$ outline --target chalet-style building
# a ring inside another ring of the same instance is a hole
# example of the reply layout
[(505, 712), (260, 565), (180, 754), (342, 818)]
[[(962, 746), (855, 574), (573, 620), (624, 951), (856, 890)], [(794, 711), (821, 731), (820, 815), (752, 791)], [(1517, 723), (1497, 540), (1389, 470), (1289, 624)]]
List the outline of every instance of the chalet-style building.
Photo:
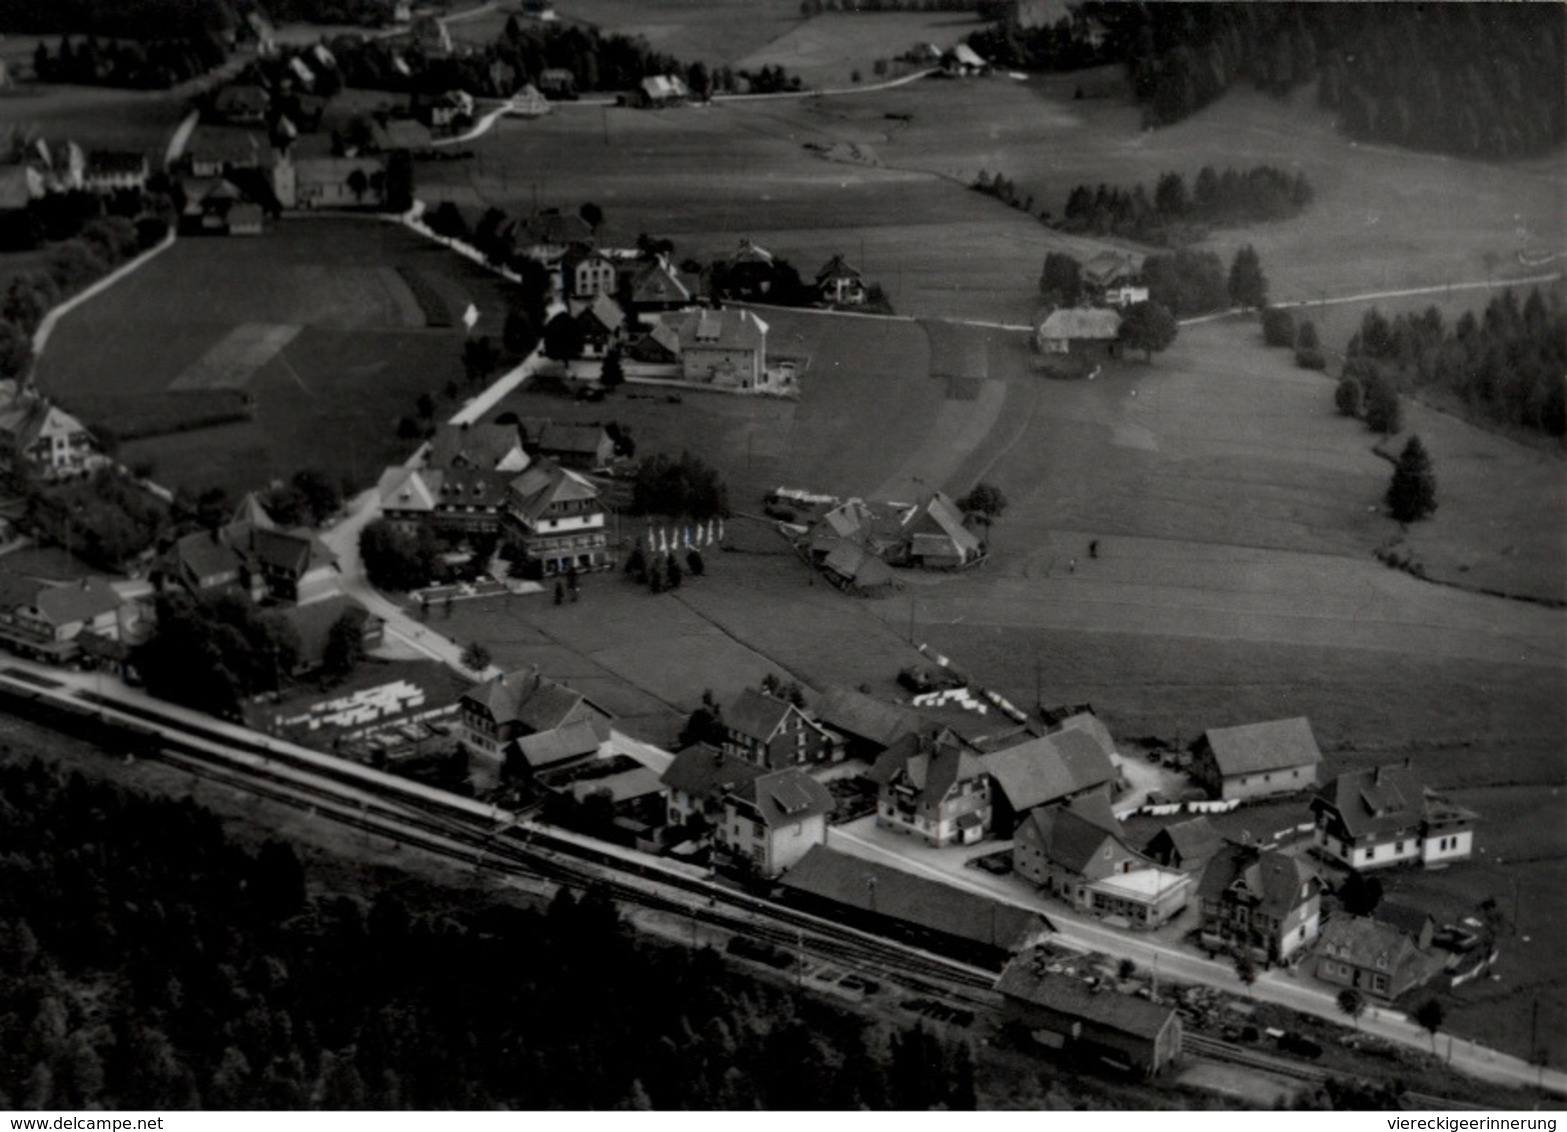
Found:
[(538, 418), (525, 418), (521, 421), (525, 448), (530, 457), (542, 457), (569, 469), (591, 471), (607, 467), (614, 460), (615, 443), (603, 425), (562, 422)]
[(1319, 849), (1358, 872), (1407, 863), (1434, 865), (1468, 858), (1473, 850), (1473, 828), (1478, 815), (1429, 792), (1407, 759), (1403, 763), (1344, 773), (1321, 787), (1310, 802), (1316, 820), (1315, 841)]
[(15, 474), (52, 482), (84, 476), (107, 463), (92, 435), (75, 417), (54, 405), (45, 397), (29, 389), (18, 389), (10, 382), (0, 384), (0, 463)]
[(1192, 880), (1183, 873), (1163, 868), (1134, 851), (1125, 841), (1107, 799), (1101, 793), (1090, 793), (1070, 802), (1035, 807), (1029, 811), (1014, 835), (1013, 862), (1015, 872), (1077, 909), (1135, 929), (1155, 929), (1186, 908)]
[(1044, 951), (1029, 951), (1009, 962), (995, 988), (1002, 994), (1005, 1019), (1030, 1033), (1039, 1043), (1067, 1057), (1099, 1068), (1107, 1065), (1144, 1077), (1155, 1076), (1182, 1055), (1182, 1024), (1175, 1007), (1116, 992), (1111, 988), (1051, 970), (1052, 958)]
[(950, 498), (938, 490), (910, 515), (903, 525), (900, 561), (923, 568), (958, 569), (972, 564), (983, 556), (983, 544), (976, 534), (965, 525), (962, 512)]
[(139, 192), (144, 190), (150, 172), (148, 159), (144, 153), (115, 151), (93, 151), (87, 158), (83, 173), (83, 188), (91, 192), (106, 195), (122, 191)]
[(1445, 966), (1445, 959), (1427, 953), (1403, 930), (1378, 918), (1338, 914), (1323, 927), (1317, 952), (1316, 975), (1322, 981), (1333, 985), (1355, 989), (1381, 1000), (1390, 1001), (1425, 983)]
[(722, 814), (724, 796), (766, 773), (763, 767), (704, 743), (698, 743), (679, 751), (660, 777), (667, 796), (667, 823), (671, 826), (679, 826), (700, 815), (716, 826)]
[(919, 836), (929, 845), (972, 844), (984, 839), (991, 827), (990, 779), (984, 764), (970, 748), (950, 730), (944, 728), (934, 736), (912, 735), (888, 748), (875, 763), (868, 777), (878, 785), (877, 826)]
[(1104, 305), (1124, 308), (1149, 299), (1149, 290), (1141, 278), (1142, 258), (1133, 253), (1106, 250), (1091, 257), (1081, 266), (1081, 282), (1091, 299)]
[(611, 568), (614, 563), (605, 528), (606, 513), (597, 488), (582, 475), (541, 457), (511, 481), (500, 527), (520, 544), (526, 569), (540, 577)]
[(1215, 799), (1244, 801), (1298, 792), (1315, 786), (1322, 757), (1308, 722), (1303, 716), (1287, 719), (1209, 730), (1194, 745), (1191, 778)]
[(828, 818), (835, 804), (827, 788), (796, 768), (791, 767), (761, 775), (732, 787), (723, 797), (723, 814), (715, 836), (728, 852), (761, 876), (775, 877), (794, 866), (812, 847), (826, 844)]
[(590, 757), (608, 735), (612, 715), (567, 686), (543, 676), (535, 667), (504, 673), (478, 684), (463, 695), (459, 707), (458, 739), (461, 747), (487, 770), (498, 773), (503, 767), (517, 773), (555, 767)]
[(235, 589), (255, 601), (269, 600), (293, 604), (306, 604), (338, 593), (340, 572), (335, 554), (307, 529), (287, 530), (276, 525), (253, 494), (245, 496), (231, 521), (215, 530), (193, 532), (176, 541), (154, 572), (166, 583), (173, 582), (198, 595), (225, 589)]
[(1066, 801), (1091, 793), (1101, 794), (1107, 804), (1118, 774), (1113, 763), (1099, 742), (1088, 732), (1075, 728), (1025, 741), (981, 756), (993, 781), (996, 810), (994, 826), (1000, 836), (1008, 836), (1022, 817), (1035, 807)]
[(1048, 356), (1067, 356), (1091, 362), (1119, 355), (1120, 316), (1112, 309), (1079, 307), (1057, 309), (1049, 314), (1036, 329), (1035, 340), (1037, 350)]
[(1243, 952), (1263, 964), (1290, 963), (1316, 940), (1320, 930), (1321, 881), (1305, 861), (1282, 852), (1226, 843), (1208, 864), (1198, 888), (1202, 918), (1199, 940), (1210, 951)]
[(132, 604), (104, 580), (89, 577), (76, 582), (48, 583), (0, 571), (0, 646), (18, 655), (51, 664), (66, 664), (81, 655), (83, 634), (119, 642), (137, 619)]
[(618, 303), (607, 294), (600, 293), (584, 306), (574, 317), (582, 333), (582, 358), (587, 359), (601, 359), (619, 342), (625, 326), (625, 315)]
[(792, 766), (833, 761), (842, 757), (842, 745), (839, 737), (792, 703), (749, 687), (732, 703), (724, 706), (720, 718), (723, 734), (722, 749), (727, 754), (744, 759), (771, 770)]
[(861, 305), (867, 300), (867, 291), (860, 272), (849, 264), (842, 254), (835, 254), (816, 274), (815, 285), (823, 301), (838, 305)]

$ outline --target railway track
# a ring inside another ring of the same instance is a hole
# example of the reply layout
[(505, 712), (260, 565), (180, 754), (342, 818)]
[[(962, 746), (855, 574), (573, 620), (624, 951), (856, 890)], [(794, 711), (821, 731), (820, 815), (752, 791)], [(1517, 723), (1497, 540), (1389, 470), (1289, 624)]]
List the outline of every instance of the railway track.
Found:
[(1233, 1064), (1261, 1070), (1310, 1083), (1320, 1083), (1330, 1076), (1326, 1071), (1294, 1060), (1192, 1033), (1182, 1033), (1182, 1047), (1184, 1052), (1206, 1060)]

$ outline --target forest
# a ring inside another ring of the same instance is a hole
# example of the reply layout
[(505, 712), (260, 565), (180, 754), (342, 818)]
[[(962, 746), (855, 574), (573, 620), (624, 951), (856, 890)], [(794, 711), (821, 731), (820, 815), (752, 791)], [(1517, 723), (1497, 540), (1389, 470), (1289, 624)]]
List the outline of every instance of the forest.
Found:
[(120, 36), (140, 40), (231, 32), (241, 21), (238, 6), (230, 0), (9, 0), (0, 7), (0, 32), (92, 34), (107, 37)]
[(968, 1046), (921, 1029), (876, 1023), (787, 987), (746, 977), (711, 950), (657, 945), (631, 932), (602, 892), (561, 893), (543, 909), (471, 906), (460, 913), (440, 911), (451, 899), (409, 881), (362, 896), (313, 890), (292, 847), (272, 840), (253, 851), (231, 840), (216, 815), (190, 801), (152, 799), (114, 785), (15, 759), (0, 766), (0, 1109), (714, 1109), (974, 1108), (974, 1061)]
[(1162, 173), (1151, 193), (1140, 183), (1129, 190), (1115, 186), (1076, 185), (1068, 195), (1060, 227), (1069, 231), (1119, 235), (1153, 245), (1172, 246), (1204, 240), (1209, 227), (1229, 226), (1289, 218), (1302, 212), (1312, 200), (1313, 190), (1302, 172), (1293, 175), (1274, 166), (1262, 165), (1241, 172), (1227, 166), (1221, 173), (1210, 165), (1202, 168), (1189, 191), (1185, 179), (1177, 172)]
[(1559, 295), (1548, 296), (1535, 288), (1522, 303), (1510, 287), (1488, 304), (1480, 318), (1467, 311), (1449, 328), (1436, 307), (1419, 314), (1399, 314), (1391, 319), (1372, 308), (1346, 346), (1345, 376), (1365, 384), (1378, 377), (1408, 391), (1431, 389), (1454, 395), (1472, 416), (1494, 422), (1515, 425), (1558, 437), (1567, 434), (1567, 315)]
[[(1167, 125), (1185, 118), (1240, 82), (1281, 95), (1317, 79), (1319, 105), (1338, 116), (1339, 127), (1351, 137), (1473, 157), (1512, 159), (1544, 153), (1567, 138), (1567, 91), (1563, 88), (1564, 26), (1558, 6), (1546, 4), (1419, 4), (1199, 3), (1121, 4), (1091, 0), (1079, 9), (1075, 20), (1052, 27), (1024, 29), (1006, 20), (970, 38), (975, 48), (1005, 67), (1061, 70), (1096, 62), (1123, 61), (1149, 125)], [(1089, 53), (1077, 45), (1090, 19), (1103, 30), (1097, 51)]]

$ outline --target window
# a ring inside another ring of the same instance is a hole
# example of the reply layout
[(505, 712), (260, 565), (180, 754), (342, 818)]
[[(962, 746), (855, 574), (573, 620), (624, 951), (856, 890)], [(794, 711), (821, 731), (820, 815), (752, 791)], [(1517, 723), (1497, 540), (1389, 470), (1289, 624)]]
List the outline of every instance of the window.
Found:
[(1394, 850), (1396, 854), (1402, 853), (1404, 849), (1404, 843), (1402, 840), (1395, 842)]

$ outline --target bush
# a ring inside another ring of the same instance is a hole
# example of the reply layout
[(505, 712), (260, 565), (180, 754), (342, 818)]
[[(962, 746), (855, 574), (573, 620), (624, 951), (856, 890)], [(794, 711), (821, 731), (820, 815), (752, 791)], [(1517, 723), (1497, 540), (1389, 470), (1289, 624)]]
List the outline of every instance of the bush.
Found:
[(1314, 347), (1298, 347), (1295, 354), (1295, 360), (1298, 367), (1313, 370), (1322, 371), (1327, 368), (1327, 360), (1321, 349)]
[(1357, 417), (1361, 414), (1363, 403), (1363, 389), (1360, 382), (1353, 377), (1345, 376), (1340, 381), (1335, 391), (1335, 404), (1338, 414), (1349, 417)]
[(1262, 327), (1264, 339), (1267, 346), (1277, 348), (1288, 348), (1294, 344), (1296, 332), (1293, 316), (1286, 310), (1275, 307), (1268, 307), (1262, 311)]

